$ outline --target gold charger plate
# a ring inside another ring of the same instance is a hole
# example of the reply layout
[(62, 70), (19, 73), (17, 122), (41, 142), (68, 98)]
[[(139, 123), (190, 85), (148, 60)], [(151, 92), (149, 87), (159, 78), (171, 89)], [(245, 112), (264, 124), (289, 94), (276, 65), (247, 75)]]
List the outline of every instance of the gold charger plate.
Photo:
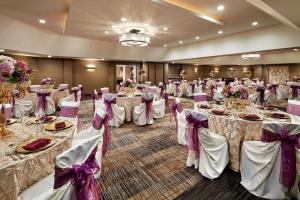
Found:
[[(56, 116), (49, 116), (47, 117), (51, 117), (53, 118), (47, 121), (42, 122), (44, 123), (47, 123), (55, 121), (58, 117)], [(39, 122), (37, 118), (36, 118), (34, 119), (33, 119), (32, 123), (35, 124), (39, 124)]]
[(17, 122), (17, 119), (11, 119), (13, 118), (9, 119), (9, 122), (7, 122), (7, 125), (11, 125)]
[[(73, 126), (73, 123), (69, 121), (63, 121), (61, 122), (65, 122), (66, 126), (63, 128), (59, 129), (55, 129), (55, 125), (56, 123), (51, 123), (45, 124), (44, 129), (48, 131), (57, 131), (64, 130)], [(60, 122), (56, 122), (58, 123)]]
[[(17, 145), (15, 151), (16, 153), (20, 153), (27, 154), (40, 151), (44, 150), (52, 146), (56, 143), (56, 138), (48, 136), (43, 136), (39, 138), (35, 138), (27, 140)], [(28, 150), (24, 149), (24, 146), (36, 140), (41, 139), (43, 138), (52, 140), (51, 141), (51, 142), (47, 145), (33, 151)]]
[(262, 121), (263, 119), (262, 118), (258, 116), (260, 118), (256, 119), (251, 119), (246, 117), (247, 113), (240, 113), (239, 116), (239, 118), (249, 121)]
[[(265, 116), (275, 119), (290, 119), (289, 115), (285, 114), (286, 113), (272, 112), (267, 112), (269, 113), (264, 113)], [(271, 116), (273, 115), (271, 114), (275, 114), (282, 115), (282, 117)]]

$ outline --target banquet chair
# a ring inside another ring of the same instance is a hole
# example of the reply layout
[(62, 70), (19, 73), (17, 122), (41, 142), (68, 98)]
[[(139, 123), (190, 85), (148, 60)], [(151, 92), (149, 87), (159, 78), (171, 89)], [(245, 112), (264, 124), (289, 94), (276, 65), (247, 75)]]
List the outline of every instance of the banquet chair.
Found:
[(188, 156), (186, 164), (190, 168), (193, 164), (195, 168), (197, 168), (202, 175), (209, 179), (214, 179), (219, 177), (229, 162), (228, 144), (225, 137), (220, 135), (213, 132), (208, 129), (208, 120), (207, 115), (193, 110), (186, 110), (187, 131), (186, 135), (187, 139), (187, 144), (189, 148)]
[(190, 83), (190, 84), (187, 88), (186, 94), (187, 93), (186, 95), (189, 97), (192, 97), (193, 96), (195, 92), (196, 84), (194, 83)]
[(69, 86), (69, 84), (59, 84), (58, 86), (58, 90), (63, 91), (63, 90), (67, 90)]
[(134, 107), (133, 114), (133, 122), (138, 125), (141, 126), (154, 123), (153, 118), (153, 104), (154, 94), (152, 93), (146, 93), (142, 95), (142, 103), (139, 105)]
[(152, 83), (150, 81), (146, 81), (145, 84), (145, 85), (150, 86), (151, 86)]
[(39, 92), (42, 88), (42, 86), (40, 85), (30, 85), (29, 90), (29, 92), (34, 93), (35, 93)]
[(96, 89), (94, 89), (92, 97), (93, 99), (93, 110), (94, 112), (96, 108), (100, 106), (100, 104), (103, 104), (103, 100), (100, 98)]
[(174, 96), (178, 97), (182, 97), (183, 93), (183, 89), (181, 87), (180, 82), (175, 82), (174, 85)]
[[(102, 139), (101, 135), (97, 135), (90, 138), (77, 145), (57, 156), (55, 160), (55, 172), (47, 176), (33, 185), (28, 188), (19, 195), (18, 200), (68, 200), (81, 199), (85, 196), (89, 195), (93, 195), (89, 198), (94, 199), (92, 196), (101, 194), (98, 193), (100, 190), (93, 175), (100, 171), (100, 167), (97, 163), (95, 159), (95, 154), (100, 150), (99, 147), (100, 145), (101, 147)], [(75, 187), (80, 187), (80, 184), (76, 184), (79, 181), (85, 181), (86, 184), (85, 187), (77, 188)], [(76, 180), (80, 177), (81, 177), (81, 180)], [(83, 174), (85, 174), (85, 176), (79, 176)], [(75, 192), (80, 191), (82, 192)]]
[(299, 182), (299, 176), (297, 173), (297, 164), (300, 163), (299, 144), (298, 139), (299, 141), (300, 126), (299, 124), (283, 123), (269, 123), (263, 123), (263, 129), (261, 139), (261, 141), (244, 141), (241, 148), (241, 160), (240, 164), (241, 180), (241, 184), (251, 193), (259, 197), (270, 199), (300, 199), (298, 184)]
[(170, 95), (174, 95), (173, 83), (172, 85), (172, 83), (168, 83), (166, 86), (166, 93)]
[(54, 114), (56, 110), (54, 101), (53, 100), (50, 96), (51, 92), (45, 91), (41, 91), (37, 93), (38, 99), (36, 103), (36, 108), (37, 110), (42, 109), (40, 110), (44, 111), (45, 115), (50, 115)]
[(73, 118), (77, 118), (78, 114), (79, 106), (80, 108), (80, 103), (79, 101), (75, 102), (67, 101), (65, 101), (61, 103), (61, 109), (59, 115), (61, 117)]
[(28, 115), (34, 112), (35, 106), (34, 107), (34, 102), (29, 100), (15, 99), (14, 107), (13, 108), (14, 116), (16, 117), (20, 117), (24, 115)]
[(179, 98), (176, 98), (172, 105), (172, 111), (173, 117), (175, 121), (176, 125), (176, 129), (178, 136), (178, 143), (184, 145), (186, 145), (185, 131), (186, 127), (185, 112), (185, 110), (183, 110), (181, 103)]
[[(6, 120), (8, 120), (12, 117), (13, 113), (13, 105), (11, 104), (4, 104), (4, 107)], [(2, 109), (2, 104), (0, 104), (0, 113)]]
[(298, 116), (300, 116), (300, 101), (298, 100), (288, 100), (287, 112), (290, 114)]
[(102, 87), (104, 88), (100, 88), (101, 93), (102, 95), (105, 94), (109, 93), (109, 88), (107, 87)]
[(160, 119), (164, 117), (165, 113), (165, 99), (160, 98), (160, 99), (153, 101), (152, 108), (153, 106), (153, 111), (152, 109), (153, 114), (153, 118), (156, 119)]
[(110, 119), (109, 122), (109, 126), (119, 127), (124, 123), (125, 119), (125, 108), (117, 105), (116, 102), (116, 95), (109, 93), (105, 94), (102, 95), (104, 103), (102, 105), (106, 106), (105, 107), (106, 113), (108, 113)]
[(71, 94), (73, 94), (75, 102), (76, 101), (80, 101), (81, 99), (81, 88), (79, 87), (73, 87), (71, 90)]

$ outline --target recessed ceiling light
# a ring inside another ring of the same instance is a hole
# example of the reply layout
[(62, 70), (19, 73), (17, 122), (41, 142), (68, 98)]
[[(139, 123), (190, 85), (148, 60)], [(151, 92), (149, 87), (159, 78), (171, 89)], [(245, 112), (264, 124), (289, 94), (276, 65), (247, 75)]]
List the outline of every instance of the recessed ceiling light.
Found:
[(225, 5), (218, 5), (217, 8), (218, 11), (223, 11), (225, 7), (223, 6)]
[(169, 45), (165, 44), (162, 46), (166, 47)]
[(109, 31), (106, 31), (103, 33), (108, 34), (109, 34)]
[(198, 36), (196, 36), (195, 39), (198, 40), (201, 38)]
[(253, 23), (252, 21), (252, 26), (254, 26), (258, 25), (258, 22), (254, 21)]
[(223, 31), (221, 30), (217, 32), (219, 33), (217, 34), (223, 34)]
[(176, 62), (174, 61), (170, 62), (173, 64)]
[(295, 48), (295, 49), (292, 50), (297, 51), (299, 50)]
[(112, 28), (116, 28), (116, 25), (112, 25)]
[(148, 27), (149, 25), (150, 24), (146, 23), (143, 25)]
[(127, 21), (128, 20), (124, 17), (122, 17), (121, 20), (123, 22)]
[(166, 27), (164, 27), (163, 30), (166, 31), (169, 29)]
[(5, 52), (5, 50), (4, 49), (0, 49), (0, 52)]
[(46, 20), (44, 19), (39, 19), (39, 23), (41, 24), (45, 24), (46, 22)]
[(103, 61), (106, 59), (102, 58), (99, 60)]
[(184, 43), (182, 42), (184, 41), (179, 41), (180, 44)]
[(86, 67), (88, 68), (92, 68), (92, 69), (96, 67), (96, 65), (94, 64), (87, 64)]
[(49, 58), (52, 58), (52, 56), (50, 55), (46, 56)]

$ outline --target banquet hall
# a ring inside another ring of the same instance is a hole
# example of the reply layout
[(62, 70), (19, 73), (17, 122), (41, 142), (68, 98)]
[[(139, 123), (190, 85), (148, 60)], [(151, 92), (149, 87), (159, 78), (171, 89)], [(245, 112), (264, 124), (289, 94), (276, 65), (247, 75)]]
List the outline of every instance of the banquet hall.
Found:
[(0, 0), (0, 200), (149, 200), (171, 199), (182, 200), (219, 200), (300, 199), (299, 185), (300, 177), (300, 0), (42, 0)]

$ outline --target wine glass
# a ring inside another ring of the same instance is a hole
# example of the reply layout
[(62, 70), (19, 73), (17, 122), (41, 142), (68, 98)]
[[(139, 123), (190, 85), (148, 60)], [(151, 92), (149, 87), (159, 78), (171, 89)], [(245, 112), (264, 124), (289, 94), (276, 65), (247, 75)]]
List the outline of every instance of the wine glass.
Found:
[[(38, 132), (40, 131), (42, 135), (43, 131), (42, 125), (45, 121), (46, 117), (45, 112), (41, 109), (39, 109), (36, 113), (35, 111), (35, 116), (38, 121), (38, 124), (36, 128), (36, 137), (38, 136)], [(39, 127), (39, 131), (38, 129)]]

